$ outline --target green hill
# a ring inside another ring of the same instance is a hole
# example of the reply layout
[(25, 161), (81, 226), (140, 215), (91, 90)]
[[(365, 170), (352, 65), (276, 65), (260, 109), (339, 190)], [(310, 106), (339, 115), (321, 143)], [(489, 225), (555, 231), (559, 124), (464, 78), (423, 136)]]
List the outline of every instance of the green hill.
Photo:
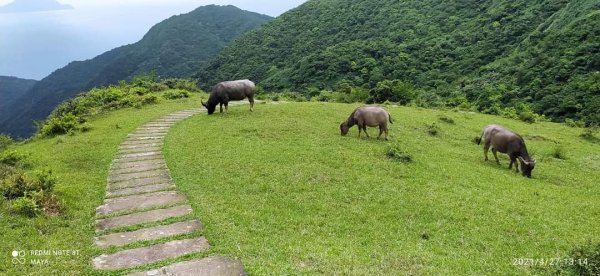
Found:
[(437, 0), (413, 1), (370, 0), (352, 1), (330, 0), (326, 1), (311, 0), (256, 30), (244, 35), (198, 73), (201, 83), (207, 85), (223, 79), (248, 78), (255, 80), (267, 90), (311, 91), (325, 89), (340, 89), (346, 85), (374, 89), (382, 80), (399, 80), (412, 87), (418, 95), (412, 100), (423, 106), (474, 106), (476, 110), (499, 115), (506, 107), (515, 107), (518, 112), (532, 110), (559, 121), (568, 118), (584, 121), (588, 124), (598, 124), (599, 82), (598, 70), (600, 62), (600, 36), (596, 26), (600, 25), (600, 2), (591, 0), (566, 1), (561, 0), (527, 1), (441, 1)]
[(30, 89), (36, 84), (36, 80), (23, 79), (12, 77), (0, 76), (0, 112), (9, 108), (12, 101)]
[[(357, 105), (322, 103), (290, 103), (277, 105), (260, 104), (252, 114), (245, 106), (230, 108), (229, 114), (198, 115), (174, 126), (167, 137), (164, 147), (166, 160), (178, 189), (189, 198), (195, 215), (206, 226), (202, 233), (213, 244), (210, 254), (237, 257), (243, 262), (249, 274), (423, 274), (444, 275), (485, 274), (520, 275), (549, 274), (556, 270), (571, 270), (575, 266), (551, 265), (540, 266), (512, 265), (518, 258), (547, 259), (572, 257), (572, 250), (591, 241), (598, 244), (600, 233), (600, 209), (598, 205), (600, 161), (598, 139), (584, 139), (579, 135), (585, 130), (548, 122), (531, 124), (494, 116), (463, 112), (427, 110), (418, 108), (386, 106), (394, 119), (389, 142), (357, 138), (356, 127), (345, 137), (340, 136), (338, 126)], [(55, 248), (80, 250), (79, 255), (70, 258), (51, 256), (49, 266), (13, 266), (8, 258), (0, 258), (0, 274), (99, 273), (92, 269), (90, 259), (103, 252), (93, 246), (95, 208), (104, 198), (108, 168), (124, 138), (138, 126), (170, 112), (198, 106), (198, 94), (190, 98), (105, 113), (90, 118), (88, 132), (35, 140), (8, 148), (25, 156), (32, 167), (47, 167), (58, 179), (54, 191), (65, 206), (65, 213), (58, 217), (39, 217), (31, 219), (9, 213), (5, 198), (0, 201), (1, 251)], [(501, 166), (483, 160), (482, 148), (471, 142), (488, 123), (500, 123), (522, 134), (538, 163), (531, 180), (507, 169), (508, 159), (501, 154)], [(386, 154), (390, 147), (411, 157), (412, 162), (404, 163), (389, 159)]]
[(18, 137), (28, 137), (35, 131), (33, 120), (43, 120), (61, 102), (91, 88), (116, 83), (120, 80), (126, 80), (136, 75), (148, 73), (154, 71), (160, 78), (179, 77), (189, 77), (199, 70), (207, 61), (221, 51), (224, 47), (241, 34), (271, 20), (268, 16), (241, 10), (233, 6), (220, 6), (211, 5), (201, 7), (189, 13), (171, 17), (152, 27), (141, 41), (111, 50), (90, 60), (73, 62), (63, 68), (59, 69), (37, 83), (34, 87), (24, 94), (9, 108), (0, 110), (0, 131)]

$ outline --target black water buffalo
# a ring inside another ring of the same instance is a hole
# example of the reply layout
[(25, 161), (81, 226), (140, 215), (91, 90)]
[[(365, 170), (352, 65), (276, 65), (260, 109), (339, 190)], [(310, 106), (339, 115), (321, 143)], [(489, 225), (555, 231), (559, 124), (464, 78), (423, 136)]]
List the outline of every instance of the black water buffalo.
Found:
[(536, 161), (530, 158), (523, 138), (519, 135), (499, 125), (487, 125), (484, 129), (481, 137), (478, 142), (480, 145), (482, 138), (484, 141), (484, 153), (485, 161), (488, 161), (488, 151), (491, 145), (493, 154), (497, 163), (500, 164), (499, 160), (497, 156), (497, 152), (506, 153), (510, 158), (509, 170), (511, 169), (514, 162), (516, 172), (519, 172), (518, 166), (516, 160), (520, 159), (522, 175), (531, 178), (531, 173), (535, 166)]
[(388, 121), (392, 124), (392, 119), (390, 114), (387, 111), (380, 107), (359, 107), (353, 111), (349, 117), (345, 122), (341, 123), (340, 127), (341, 135), (346, 136), (350, 128), (355, 125), (358, 125), (359, 133), (359, 138), (363, 130), (368, 137), (370, 137), (367, 131), (366, 127), (379, 127), (380, 132), (379, 133), (378, 139), (380, 138), (383, 132), (385, 132), (385, 140), (388, 140)]
[(225, 81), (219, 83), (213, 87), (211, 93), (207, 102), (205, 103), (201, 100), (202, 105), (208, 110), (208, 115), (213, 114), (216, 108), (217, 104), (220, 106), (220, 112), (223, 113), (223, 104), (227, 112), (228, 110), (228, 105), (229, 101), (239, 101), (248, 98), (250, 105), (250, 111), (253, 111), (254, 102), (254, 98), (256, 87), (252, 81), (245, 79), (246, 80)]

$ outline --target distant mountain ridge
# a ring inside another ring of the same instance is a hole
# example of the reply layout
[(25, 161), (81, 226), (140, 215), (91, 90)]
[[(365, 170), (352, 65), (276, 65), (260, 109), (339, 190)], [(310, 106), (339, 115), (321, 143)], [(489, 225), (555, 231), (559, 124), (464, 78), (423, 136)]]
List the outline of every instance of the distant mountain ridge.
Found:
[(233, 6), (222, 6), (210, 5), (201, 7), (189, 13), (171, 17), (152, 27), (139, 42), (113, 49), (90, 60), (73, 62), (49, 75), (17, 99), (13, 100), (11, 104), (13, 108), (0, 110), (0, 131), (16, 137), (29, 137), (35, 130), (33, 121), (45, 119), (59, 103), (94, 87), (114, 84), (121, 80), (126, 80), (135, 75), (148, 73), (154, 71), (160, 78), (175, 77), (190, 77), (203, 67), (205, 63), (217, 54), (227, 45), (240, 35), (269, 21), (272, 17), (242, 10)]
[(4, 76), (0, 76), (0, 112), (9, 108), (11, 102), (17, 98), (21, 95), (25, 93), (34, 86), (37, 82), (36, 80), (24, 79), (19, 78), (15, 77)]
[(71, 5), (66, 4), (62, 4), (54, 0), (15, 0), (10, 3), (0, 7), (0, 13), (8, 13), (27, 12), (48, 11), (57, 10), (74, 9)]

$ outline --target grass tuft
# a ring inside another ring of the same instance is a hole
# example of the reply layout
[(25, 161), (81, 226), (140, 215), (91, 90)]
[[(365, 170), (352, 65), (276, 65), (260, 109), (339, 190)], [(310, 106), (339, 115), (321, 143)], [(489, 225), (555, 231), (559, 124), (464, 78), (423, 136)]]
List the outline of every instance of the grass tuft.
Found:
[(446, 115), (440, 115), (438, 119), (443, 122), (450, 124), (455, 124), (455, 123), (454, 119)]
[(551, 153), (551, 156), (554, 158), (564, 160), (568, 159), (567, 157), (565, 148), (560, 144), (557, 144), (553, 149)]
[(431, 124), (426, 124), (426, 129), (427, 133), (431, 136), (438, 136), (440, 133), (440, 129), (438, 125), (435, 122)]
[(390, 159), (403, 163), (409, 163), (413, 162), (413, 158), (410, 154), (403, 150), (401, 148), (399, 144), (393, 144), (389, 146), (388, 147), (385, 154)]

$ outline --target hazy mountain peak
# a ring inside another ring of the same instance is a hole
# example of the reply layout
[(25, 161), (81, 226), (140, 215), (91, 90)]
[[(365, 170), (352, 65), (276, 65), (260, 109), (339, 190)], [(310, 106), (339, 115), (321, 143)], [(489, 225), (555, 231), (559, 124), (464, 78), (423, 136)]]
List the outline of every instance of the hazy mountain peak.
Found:
[(48, 11), (59, 10), (74, 9), (71, 5), (66, 4), (62, 4), (54, 0), (16, 0), (4, 6), (0, 6), (0, 13), (12, 13), (27, 12)]

